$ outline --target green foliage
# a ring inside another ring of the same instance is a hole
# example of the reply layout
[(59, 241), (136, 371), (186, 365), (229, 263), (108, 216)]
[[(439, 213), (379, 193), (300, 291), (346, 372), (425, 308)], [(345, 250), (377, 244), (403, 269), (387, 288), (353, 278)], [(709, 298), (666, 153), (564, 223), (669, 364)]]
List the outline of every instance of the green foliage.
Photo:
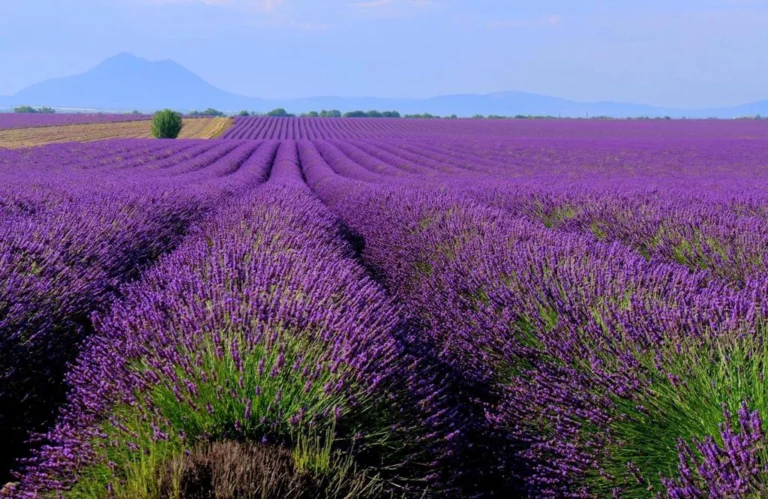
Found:
[[(768, 351), (766, 324), (760, 324), (756, 335), (710, 340), (685, 340), (658, 346), (650, 352), (635, 351), (634, 356), (644, 370), (648, 389), (633, 398), (612, 397), (617, 413), (623, 415), (611, 423), (612, 444), (598, 453), (598, 463), (614, 480), (596, 471), (588, 480), (594, 493), (610, 495), (617, 482), (624, 484), (620, 497), (643, 498), (662, 491), (661, 476), (676, 477), (679, 461), (677, 445), (680, 440), (690, 442), (712, 436), (719, 445), (723, 444), (720, 433), (723, 422), (723, 407), (735, 416), (743, 402), (748, 401), (751, 410), (768, 411), (768, 385), (764, 381)], [(607, 362), (616, 363), (615, 357), (600, 355)], [(768, 462), (768, 448), (760, 461)], [(635, 472), (628, 470), (628, 463), (632, 463)], [(581, 369), (590, 369), (585, 362)]]
[(267, 113), (267, 116), (278, 117), (293, 117), (296, 115), (292, 114), (289, 114), (285, 109), (281, 108), (277, 108)]
[(481, 114), (476, 114), (471, 117), (474, 119), (484, 119), (485, 117)]
[[(207, 338), (200, 354), (200, 370), (191, 376), (179, 367), (176, 371), (179, 382), (158, 384), (135, 405), (118, 407), (102, 428), (103, 437), (94, 441), (94, 448), (98, 455), (97, 463), (84, 471), (76, 486), (67, 496), (78, 499), (103, 497), (109, 483), (119, 498), (158, 498), (160, 478), (168, 463), (200, 444), (230, 439), (260, 442), (264, 436), (278, 442), (293, 442), (304, 437), (303, 464), (321, 470), (326, 448), (333, 444), (333, 419), (334, 410), (345, 405), (344, 396), (333, 393), (325, 394), (325, 385), (336, 381), (345, 367), (333, 374), (326, 368), (319, 377), (313, 371), (305, 375), (286, 366), (275, 375), (271, 369), (277, 365), (281, 351), (284, 355), (284, 365), (291, 366), (301, 357), (302, 366), (326, 365), (321, 359), (319, 348), (293, 339), (285, 331), (279, 343), (257, 345), (241, 357), (243, 364), (242, 373), (236, 364), (232, 353), (244, 340), (236, 336), (226, 342), (222, 356), (211, 338)], [(141, 360), (132, 367), (139, 372), (154, 370), (162, 380), (167, 378), (164, 374)], [(313, 418), (317, 424), (312, 431), (321, 432), (323, 438), (311, 437), (307, 423)], [(290, 418), (303, 411), (302, 423), (291, 423)], [(178, 395), (179, 386), (183, 386), (183, 395)]]
[(424, 113), (422, 114), (407, 114), (403, 117), (410, 119), (440, 119), (441, 117), (437, 115), (433, 115), (429, 113)]
[(342, 117), (342, 113), (338, 110), (323, 110), (319, 113), (320, 117)]
[[(366, 112), (358, 110), (359, 111), (352, 111), (344, 113), (343, 117), (350, 118), (400, 118), (401, 116), (399, 112), (395, 111), (385, 111), (371, 110)], [(327, 116), (332, 117), (337, 117), (342, 115), (336, 111), (329, 112), (327, 111), (322, 111), (318, 116), (325, 117)], [(328, 113), (334, 113), (332, 115)]]
[(25, 105), (14, 108), (14, 113), (41, 113), (50, 114), (57, 113), (55, 109), (48, 107), (34, 108), (30, 106)]
[[(225, 338), (216, 342), (213, 334), (207, 333), (195, 351), (179, 350), (184, 359), (175, 366), (173, 379), (162, 369), (140, 358), (129, 366), (143, 379), (150, 370), (160, 382), (135, 396), (135, 403), (117, 406), (104, 421), (91, 444), (96, 457), (93, 463), (82, 470), (76, 484), (63, 497), (78, 499), (127, 498), (160, 499), (170, 479), (172, 490), (179, 490), (180, 473), (168, 471), (191, 454), (216, 443), (234, 442), (255, 446), (266, 441), (271, 446), (287, 450), (295, 471), (327, 491), (353, 491), (352, 497), (375, 495), (382, 482), (377, 476), (368, 476), (365, 468), (358, 470), (357, 462), (376, 462), (395, 467), (421, 451), (414, 437), (409, 405), (401, 407), (390, 397), (374, 398), (349, 381), (349, 368), (327, 359), (324, 346), (273, 325), (271, 332), (265, 332), (262, 342), (248, 346), (242, 333), (236, 329), (226, 331)], [(343, 390), (330, 389), (342, 380), (346, 380)], [(183, 366), (196, 365), (191, 372)]]
[(138, 110), (135, 110), (130, 113), (133, 115), (140, 115), (144, 114), (142, 112)]
[(250, 116), (250, 115), (249, 111), (245, 110), (238, 112), (238, 116), (245, 117)]
[(311, 473), (315, 475), (321, 475), (328, 474), (331, 470), (333, 451), (334, 431), (333, 426), (327, 430), (325, 435), (320, 435), (315, 431), (311, 431), (311, 434), (297, 433), (294, 439), (294, 447), (292, 453), (293, 460), (296, 467), (299, 471)]
[(188, 116), (195, 117), (224, 117), (225, 113), (217, 110), (213, 108), (208, 108), (202, 112), (198, 111), (193, 111), (188, 114)]
[(182, 115), (179, 113), (169, 109), (166, 109), (155, 113), (152, 120), (151, 129), (152, 135), (157, 138), (166, 139), (173, 139), (177, 138), (183, 127)]

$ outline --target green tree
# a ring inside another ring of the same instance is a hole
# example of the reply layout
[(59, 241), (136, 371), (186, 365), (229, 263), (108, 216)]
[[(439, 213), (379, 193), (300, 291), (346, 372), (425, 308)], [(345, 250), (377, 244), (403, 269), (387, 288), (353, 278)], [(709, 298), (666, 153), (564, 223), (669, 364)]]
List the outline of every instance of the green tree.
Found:
[(188, 116), (193, 117), (221, 117), (225, 116), (225, 113), (217, 110), (213, 108), (208, 108), (201, 112), (196, 110), (189, 113), (188, 112)]
[(245, 110), (238, 112), (238, 116), (245, 117), (250, 116), (250, 115), (249, 111)]
[(179, 113), (169, 109), (166, 109), (161, 111), (156, 112), (153, 117), (151, 127), (151, 131), (154, 137), (164, 139), (173, 139), (177, 138), (183, 127), (182, 115)]
[(204, 116), (215, 117), (224, 117), (225, 113), (216, 109), (212, 108), (208, 108), (202, 113)]
[(37, 110), (30, 106), (24, 105), (22, 106), (16, 107), (14, 110), (15, 113), (37, 113)]
[(285, 109), (281, 108), (277, 108), (267, 113), (268, 116), (279, 117), (291, 117), (295, 116), (293, 114), (289, 114)]

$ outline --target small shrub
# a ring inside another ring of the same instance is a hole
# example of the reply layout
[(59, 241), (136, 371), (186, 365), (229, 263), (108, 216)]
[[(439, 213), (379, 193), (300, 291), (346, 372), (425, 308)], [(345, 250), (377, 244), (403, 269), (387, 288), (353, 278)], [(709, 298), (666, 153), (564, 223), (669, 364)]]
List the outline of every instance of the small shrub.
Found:
[(166, 108), (166, 110), (155, 112), (152, 121), (151, 129), (153, 137), (164, 139), (173, 139), (177, 138), (183, 127), (182, 117), (181, 114)]

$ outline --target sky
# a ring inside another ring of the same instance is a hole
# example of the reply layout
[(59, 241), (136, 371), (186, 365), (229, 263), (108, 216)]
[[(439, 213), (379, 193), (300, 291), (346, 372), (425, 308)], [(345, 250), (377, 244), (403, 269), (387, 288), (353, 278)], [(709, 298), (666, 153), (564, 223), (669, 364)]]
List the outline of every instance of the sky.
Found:
[(591, 0), (321, 0), (0, 0), (0, 95), (7, 95), (44, 79), (81, 73), (116, 53), (126, 52), (152, 60), (172, 59), (222, 89), (253, 97), (288, 98), (319, 96), (417, 98), (460, 93), (483, 93), (518, 90), (582, 101), (612, 100), (670, 107), (717, 107), (768, 99), (768, 0)]

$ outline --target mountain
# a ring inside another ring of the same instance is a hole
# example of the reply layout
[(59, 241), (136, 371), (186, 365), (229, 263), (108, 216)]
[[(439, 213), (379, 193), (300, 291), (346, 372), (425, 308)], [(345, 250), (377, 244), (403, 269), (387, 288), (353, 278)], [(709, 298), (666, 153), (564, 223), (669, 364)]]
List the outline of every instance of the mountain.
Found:
[(153, 62), (124, 53), (110, 58), (83, 74), (48, 80), (28, 87), (11, 96), (0, 97), (0, 109), (21, 105), (44, 106), (112, 111), (140, 110), (150, 111), (162, 108), (171, 108), (183, 111), (211, 107), (231, 112), (243, 109), (262, 112), (281, 107), (295, 113), (326, 109), (337, 109), (343, 112), (357, 110), (396, 110), (404, 114), (427, 113), (442, 115), (470, 116), (475, 114), (518, 115), (546, 115), (568, 117), (607, 116), (615, 117), (660, 116), (702, 118), (710, 117), (729, 118), (759, 114), (768, 116), (768, 100), (727, 108), (697, 109), (670, 109), (637, 104), (613, 102), (578, 102), (560, 98), (513, 91), (481, 95), (475, 94), (449, 95), (423, 99), (317, 97), (300, 99), (269, 100), (244, 96), (222, 90), (210, 84), (194, 73), (170, 60)]
[(213, 106), (226, 109), (237, 109), (260, 104), (261, 100), (244, 97), (218, 89), (187, 69), (170, 60), (153, 62), (127, 54), (119, 54), (110, 58), (83, 74), (48, 80), (32, 85), (5, 99), (6, 103), (20, 104), (117, 110), (143, 109), (150, 110), (167, 107), (185, 110), (201, 107)]

